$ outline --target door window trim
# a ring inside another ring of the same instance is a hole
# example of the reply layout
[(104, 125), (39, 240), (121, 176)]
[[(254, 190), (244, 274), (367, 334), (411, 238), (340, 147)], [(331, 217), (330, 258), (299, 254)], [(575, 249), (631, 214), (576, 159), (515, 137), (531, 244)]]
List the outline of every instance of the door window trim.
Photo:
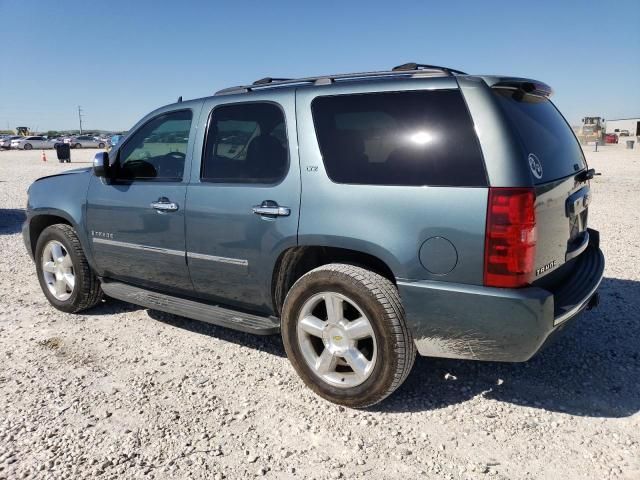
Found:
[(125, 140), (118, 146), (115, 159), (113, 163), (112, 167), (120, 164), (120, 155), (123, 148), (132, 140), (134, 136), (150, 123), (162, 117), (176, 113), (183, 112), (191, 112), (191, 122), (187, 144), (185, 158), (185, 166), (181, 178), (140, 178), (126, 179), (114, 177), (109, 179), (113, 184), (128, 185), (135, 183), (163, 183), (174, 184), (185, 183), (185, 179), (189, 180), (185, 173), (189, 157), (189, 146), (192, 141), (192, 135), (194, 119), (194, 110), (191, 108), (180, 108), (180, 109), (165, 111), (151, 118), (146, 121), (136, 129), (125, 136)]
[[(232, 187), (236, 186), (249, 187), (249, 186), (261, 188), (268, 187), (274, 187), (283, 183), (289, 174), (291, 166), (291, 154), (287, 118), (285, 110), (281, 104), (275, 101), (269, 100), (251, 100), (247, 101), (239, 101), (215, 104), (209, 113), (207, 120), (200, 159), (200, 166), (198, 179), (201, 184), (207, 184)], [(286, 139), (287, 162), (286, 167), (282, 176), (277, 182), (270, 183), (262, 182), (224, 182), (202, 178), (211, 123), (216, 110), (223, 107), (239, 105), (249, 105), (253, 104), (270, 104), (276, 106), (280, 111), (284, 120), (284, 131)]]

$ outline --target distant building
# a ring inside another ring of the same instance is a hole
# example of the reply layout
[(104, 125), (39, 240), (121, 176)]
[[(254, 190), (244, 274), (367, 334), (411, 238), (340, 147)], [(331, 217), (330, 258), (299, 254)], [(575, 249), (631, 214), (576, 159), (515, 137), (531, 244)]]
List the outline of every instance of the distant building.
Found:
[(630, 136), (640, 136), (640, 117), (634, 117), (636, 118), (616, 119), (606, 119), (606, 133), (618, 133), (623, 130), (627, 130)]

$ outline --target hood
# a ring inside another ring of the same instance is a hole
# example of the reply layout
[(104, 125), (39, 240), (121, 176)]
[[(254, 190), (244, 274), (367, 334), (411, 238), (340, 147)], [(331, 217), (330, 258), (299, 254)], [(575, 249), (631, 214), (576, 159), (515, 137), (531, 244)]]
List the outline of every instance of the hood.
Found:
[(35, 182), (37, 182), (44, 179), (50, 178), (67, 175), (71, 175), (85, 173), (92, 171), (92, 167), (83, 167), (81, 168), (80, 168), (68, 170), (55, 174), (41, 177), (35, 180)]

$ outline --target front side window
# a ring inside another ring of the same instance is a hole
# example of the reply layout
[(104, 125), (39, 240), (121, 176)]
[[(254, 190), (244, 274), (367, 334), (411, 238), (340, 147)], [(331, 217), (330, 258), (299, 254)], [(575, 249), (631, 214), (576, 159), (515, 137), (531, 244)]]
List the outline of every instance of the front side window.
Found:
[(279, 107), (271, 103), (254, 102), (221, 106), (214, 109), (211, 116), (207, 132), (201, 175), (203, 181), (223, 183), (254, 183), (271, 184), (280, 181), (286, 173), (288, 165), (288, 149), (284, 114)]
[(328, 176), (335, 182), (354, 184), (417, 186), (487, 186), (483, 159), (471, 119), (459, 90), (434, 90), (361, 94), (317, 97), (312, 103), (312, 113), (321, 152)]
[(116, 178), (126, 180), (148, 180), (181, 181), (183, 176), (184, 166), (187, 150), (187, 145), (192, 119), (192, 110), (182, 110), (162, 115), (151, 120), (134, 133), (120, 149), (116, 166)]

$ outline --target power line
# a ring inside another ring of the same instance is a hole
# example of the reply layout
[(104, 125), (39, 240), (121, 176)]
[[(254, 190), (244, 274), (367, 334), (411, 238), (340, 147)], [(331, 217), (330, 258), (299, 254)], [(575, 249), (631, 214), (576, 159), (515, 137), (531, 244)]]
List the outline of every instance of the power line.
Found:
[(83, 111), (80, 105), (78, 105), (78, 109), (79, 127), (80, 133), (82, 136), (83, 130), (82, 125)]

